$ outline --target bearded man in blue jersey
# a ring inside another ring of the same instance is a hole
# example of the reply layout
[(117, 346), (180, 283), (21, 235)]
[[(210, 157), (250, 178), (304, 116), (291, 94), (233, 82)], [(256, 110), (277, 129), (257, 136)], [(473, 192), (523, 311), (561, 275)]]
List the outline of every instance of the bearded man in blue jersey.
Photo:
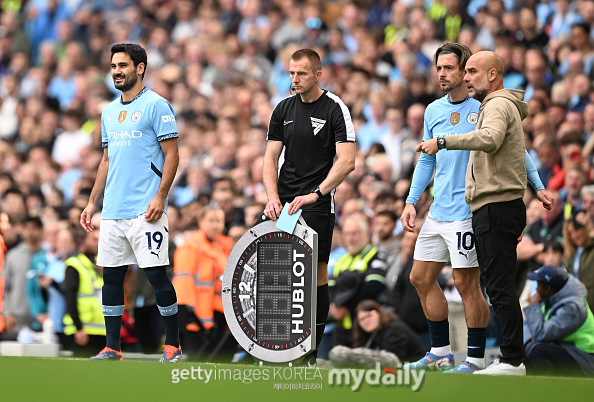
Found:
[[(446, 150), (432, 155), (422, 153), (415, 169), (410, 191), (401, 219), (404, 230), (415, 231), (416, 203), (429, 183), (435, 169), (434, 188), (434, 200), (427, 218), (421, 230), (415, 247), (413, 267), (410, 278), (419, 295), (428, 324), (431, 341), (431, 349), (422, 360), (404, 365), (409, 369), (425, 369), (470, 374), (485, 368), (484, 356), (489, 309), (480, 287), (480, 272), (475, 245), (475, 239), (472, 227), (472, 214), (469, 206), (465, 201), (465, 178), (470, 152), (463, 150)], [(425, 111), (424, 128), (424, 141), (435, 139), (439, 142), (446, 137), (459, 135), (474, 130), (477, 123), (480, 103), (468, 96), (469, 91), (464, 82), (465, 66), (472, 53), (468, 47), (455, 43), (447, 43), (437, 49), (434, 59), (440, 86), (446, 95), (429, 105)], [(450, 344), (447, 300), (436, 280), (444, 264), (449, 261), (452, 265), (454, 282), (463, 302), (468, 332), (468, 354), (466, 360), (456, 367)], [(532, 160), (525, 151), (528, 179), (541, 198), (546, 191), (539, 178)]]
[(137, 44), (117, 44), (111, 47), (111, 73), (116, 88), (123, 94), (106, 106), (102, 114), (102, 144), (104, 152), (87, 206), (81, 214), (80, 224), (88, 233), (94, 229), (91, 220), (96, 211), (97, 200), (105, 190), (104, 198), (97, 265), (104, 267), (104, 285), (102, 289), (102, 300), (106, 331), (106, 347), (93, 360), (122, 360), (120, 349), (120, 331), (124, 305), (123, 284), (128, 265), (136, 264), (144, 270), (155, 291), (157, 305), (162, 316), (166, 334), (163, 357), (160, 362), (177, 362), (181, 356), (177, 318), (177, 300), (175, 290), (166, 273), (166, 267), (169, 263), (168, 244), (167, 196), (178, 166), (179, 158), (177, 140), (178, 136), (174, 112), (169, 102), (142, 84), (147, 64), (147, 55), (145, 50)]

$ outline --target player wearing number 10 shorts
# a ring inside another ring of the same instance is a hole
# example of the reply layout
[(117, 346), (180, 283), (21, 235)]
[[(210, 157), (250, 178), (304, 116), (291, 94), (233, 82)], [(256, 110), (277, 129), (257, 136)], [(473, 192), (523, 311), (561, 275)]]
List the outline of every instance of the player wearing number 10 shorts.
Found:
[[(431, 350), (419, 361), (406, 364), (404, 368), (436, 370), (470, 374), (485, 368), (484, 356), (489, 310), (488, 305), (480, 288), (480, 276), (472, 226), (472, 214), (469, 206), (465, 201), (465, 178), (470, 151), (440, 149), (434, 156), (422, 153), (415, 169), (408, 198), (401, 219), (405, 230), (415, 231), (415, 205), (430, 181), (435, 169), (434, 188), (434, 200), (427, 218), (419, 234), (414, 253), (414, 260), (410, 278), (419, 295), (428, 324), (431, 341)], [(480, 102), (468, 97), (468, 89), (464, 82), (465, 66), (472, 53), (466, 46), (455, 43), (447, 43), (437, 49), (434, 59), (440, 86), (446, 95), (427, 106), (424, 119), (424, 140), (439, 138), (463, 134), (474, 130), (478, 119)], [(448, 306), (443, 292), (437, 282), (437, 277), (447, 261), (452, 263), (454, 282), (463, 302), (468, 333), (468, 354), (466, 360), (456, 367), (450, 345), (448, 314)], [(529, 181), (536, 190), (544, 189), (531, 159), (526, 151), (526, 164)]]
[(121, 360), (120, 343), (120, 331), (124, 305), (123, 284), (128, 265), (136, 264), (143, 269), (155, 291), (156, 302), (163, 320), (166, 336), (163, 356), (160, 362), (177, 362), (181, 356), (177, 318), (177, 300), (175, 290), (166, 273), (166, 267), (169, 263), (168, 244), (167, 195), (176, 172), (179, 160), (177, 140), (178, 136), (174, 112), (169, 102), (146, 87), (142, 83), (147, 63), (147, 54), (141, 46), (134, 44), (117, 44), (111, 47), (111, 73), (116, 88), (122, 91), (122, 95), (105, 107), (101, 118), (104, 155), (99, 167), (96, 180), (87, 206), (81, 215), (81, 224), (86, 231), (93, 231), (91, 221), (99, 195), (105, 190), (99, 240), (98, 265), (104, 267), (104, 285), (102, 289), (102, 301), (106, 327), (106, 347), (93, 360)]

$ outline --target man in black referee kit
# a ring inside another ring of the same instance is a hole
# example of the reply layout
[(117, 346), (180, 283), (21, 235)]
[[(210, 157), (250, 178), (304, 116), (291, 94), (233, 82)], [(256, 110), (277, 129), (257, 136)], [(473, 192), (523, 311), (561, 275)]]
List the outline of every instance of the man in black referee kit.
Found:
[[(322, 75), (321, 61), (318, 53), (310, 49), (301, 49), (292, 54), (288, 69), (295, 94), (280, 101), (272, 112), (267, 135), (268, 142), (263, 165), (263, 179), (268, 199), (264, 213), (268, 219), (277, 220), (285, 203), (290, 203), (288, 213), (293, 214), (302, 208), (302, 217), (318, 234), (317, 301), (316, 328), (316, 350), (307, 357), (307, 364), (313, 365), (317, 356), (317, 350), (322, 337), (329, 308), (328, 281), (327, 268), (335, 219), (333, 196), (336, 188), (355, 167), (355, 133), (349, 110), (339, 97), (319, 87), (319, 81)], [(284, 146), (284, 162), (278, 174), (279, 159)]]

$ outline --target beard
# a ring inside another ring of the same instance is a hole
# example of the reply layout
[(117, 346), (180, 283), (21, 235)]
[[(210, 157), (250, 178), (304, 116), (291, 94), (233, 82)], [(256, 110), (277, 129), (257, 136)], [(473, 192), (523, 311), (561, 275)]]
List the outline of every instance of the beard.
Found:
[[(138, 80), (138, 76), (137, 75), (131, 76), (118, 75), (113, 77), (114, 78), (114, 82), (115, 88), (123, 92), (125, 92), (133, 88), (136, 84)], [(124, 77), (124, 81), (120, 84), (116, 84), (115, 81), (116, 78), (121, 78)]]
[(485, 75), (483, 80), (479, 87), (473, 86), (474, 92), (469, 96), (481, 102), (484, 100), (489, 93), (490, 88), (488, 79), (486, 75)]

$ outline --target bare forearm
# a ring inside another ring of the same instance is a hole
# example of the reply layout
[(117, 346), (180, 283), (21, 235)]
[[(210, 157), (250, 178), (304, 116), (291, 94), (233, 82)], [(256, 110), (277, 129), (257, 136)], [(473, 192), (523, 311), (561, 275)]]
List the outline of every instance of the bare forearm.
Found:
[(524, 245), (522, 241), (517, 247), (517, 257), (520, 261), (532, 259), (533, 258), (543, 251), (543, 245), (530, 242), (525, 244)]
[(157, 191), (157, 195), (165, 199), (168, 194), (176, 174), (179, 161), (179, 155), (176, 148), (176, 152), (170, 152), (165, 155), (165, 158), (161, 181), (159, 188)]
[(326, 178), (319, 186), (321, 191), (324, 195), (328, 193), (338, 186), (348, 175), (348, 174), (354, 170), (354, 161), (344, 159), (342, 160), (339, 158), (333, 166), (329, 172)]
[(263, 183), (269, 200), (278, 199), (278, 160), (268, 158), (264, 160), (263, 171)]
[(100, 198), (104, 191), (106, 184), (107, 177), (109, 168), (109, 160), (105, 158), (101, 160), (98, 170), (95, 182), (89, 198), (89, 204), (96, 204), (98, 199)]

